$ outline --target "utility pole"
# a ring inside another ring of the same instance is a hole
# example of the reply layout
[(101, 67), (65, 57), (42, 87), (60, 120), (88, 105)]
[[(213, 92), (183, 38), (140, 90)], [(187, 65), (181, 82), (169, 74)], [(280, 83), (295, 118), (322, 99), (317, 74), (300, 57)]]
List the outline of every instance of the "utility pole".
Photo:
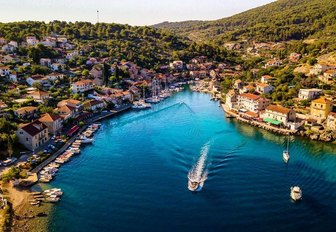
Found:
[(97, 10), (97, 23), (99, 23), (99, 10)]

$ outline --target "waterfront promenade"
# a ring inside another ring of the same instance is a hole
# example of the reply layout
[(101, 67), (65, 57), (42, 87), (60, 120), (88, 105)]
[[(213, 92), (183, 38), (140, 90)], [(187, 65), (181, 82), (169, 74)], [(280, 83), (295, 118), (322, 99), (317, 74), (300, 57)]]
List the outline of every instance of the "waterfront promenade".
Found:
[(86, 125), (84, 126), (63, 145), (60, 149), (47, 159), (32, 170), (31, 173), (37, 173), (43, 169), (46, 166), (53, 161), (64, 152), (65, 152), (68, 147), (77, 139), (78, 135), (85, 131), (87, 128), (89, 124), (97, 122), (107, 118), (109, 118), (119, 113), (129, 110), (132, 106), (126, 105), (115, 110), (111, 110), (111, 111), (107, 113), (103, 113), (94, 117), (88, 121)]

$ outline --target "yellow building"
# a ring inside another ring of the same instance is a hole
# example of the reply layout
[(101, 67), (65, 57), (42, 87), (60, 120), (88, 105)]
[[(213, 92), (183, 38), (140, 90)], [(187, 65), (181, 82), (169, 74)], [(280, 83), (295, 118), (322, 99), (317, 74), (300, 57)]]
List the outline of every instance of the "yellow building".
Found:
[(312, 101), (311, 106), (311, 116), (312, 118), (317, 120), (320, 123), (326, 120), (329, 114), (332, 110), (332, 102), (329, 100), (323, 97), (320, 98)]

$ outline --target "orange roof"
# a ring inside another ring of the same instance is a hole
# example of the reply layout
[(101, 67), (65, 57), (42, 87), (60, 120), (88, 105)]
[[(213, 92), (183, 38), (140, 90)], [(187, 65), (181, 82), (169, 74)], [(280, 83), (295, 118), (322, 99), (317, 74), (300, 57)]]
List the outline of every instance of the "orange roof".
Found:
[(276, 105), (270, 105), (265, 109), (267, 110), (275, 112), (278, 112), (284, 114), (288, 114), (290, 111), (291, 110), (282, 106)]
[(240, 94), (240, 98), (241, 97), (253, 100), (258, 100), (260, 97), (254, 94), (248, 93), (243, 93), (245, 94)]
[(263, 87), (264, 88), (270, 85), (263, 83), (257, 83), (257, 86)]
[(46, 114), (42, 117), (39, 119), (39, 121), (44, 122), (53, 122), (59, 120), (57, 119), (61, 119), (61, 117), (60, 116), (55, 114), (50, 114), (48, 113)]
[(331, 104), (333, 103), (329, 100), (323, 97), (320, 98), (312, 101), (312, 103), (327, 104)]

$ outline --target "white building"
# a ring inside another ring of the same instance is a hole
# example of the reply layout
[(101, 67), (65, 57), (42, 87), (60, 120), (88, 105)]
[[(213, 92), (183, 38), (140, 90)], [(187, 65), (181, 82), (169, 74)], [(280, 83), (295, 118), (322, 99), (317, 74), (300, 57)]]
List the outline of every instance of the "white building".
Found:
[(26, 37), (26, 42), (28, 46), (34, 46), (38, 44), (39, 43), (39, 39), (38, 41), (35, 36), (30, 36)]
[(321, 89), (300, 89), (298, 97), (301, 100), (313, 100), (318, 98), (323, 92)]
[(240, 109), (242, 109), (250, 111), (254, 113), (258, 113), (261, 111), (266, 109), (266, 108), (270, 103), (270, 101), (269, 100), (265, 98), (260, 98), (262, 97), (253, 94), (247, 93), (243, 93), (245, 94), (240, 94), (238, 97), (238, 105)]
[(31, 123), (25, 125), (19, 128), (19, 129), (16, 133), (20, 143), (24, 145), (27, 149), (32, 150), (36, 149), (47, 142), (49, 139), (49, 134), (48, 127), (44, 124), (38, 120)]
[(278, 124), (278, 125), (282, 124), (286, 126), (287, 126), (288, 122), (294, 122), (296, 119), (296, 114), (294, 110), (286, 108), (281, 106), (275, 105), (269, 105), (261, 116), (264, 120), (269, 122)]
[(94, 82), (90, 80), (83, 80), (81, 81), (77, 81), (79, 82), (72, 83), (72, 87), (71, 88), (73, 93), (82, 93), (86, 91), (88, 91), (94, 89)]

